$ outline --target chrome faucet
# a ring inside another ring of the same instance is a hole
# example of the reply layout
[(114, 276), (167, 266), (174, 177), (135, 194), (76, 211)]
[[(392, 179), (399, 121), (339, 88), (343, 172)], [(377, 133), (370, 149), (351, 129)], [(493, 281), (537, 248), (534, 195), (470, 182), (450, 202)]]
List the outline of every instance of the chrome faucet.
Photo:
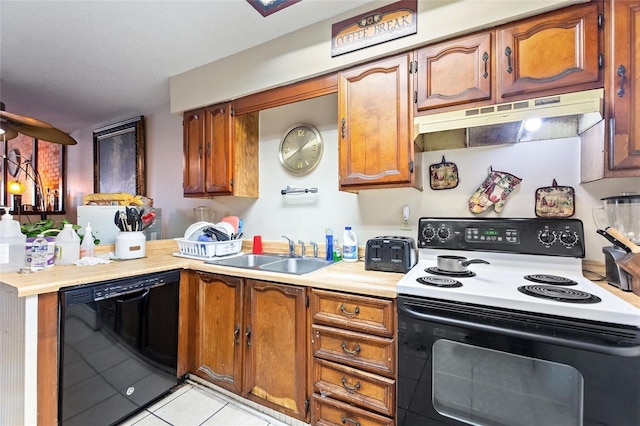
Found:
[(317, 258), (318, 256), (318, 244), (316, 242), (312, 241), (309, 242), (309, 243), (313, 248), (313, 254), (314, 258)]
[(301, 257), (304, 258), (306, 257), (306, 249), (304, 241), (300, 240), (298, 242), (301, 246)]
[(288, 241), (289, 245), (289, 256), (291, 257), (295, 257), (295, 245), (294, 241), (286, 236), (282, 235), (282, 238), (284, 238)]

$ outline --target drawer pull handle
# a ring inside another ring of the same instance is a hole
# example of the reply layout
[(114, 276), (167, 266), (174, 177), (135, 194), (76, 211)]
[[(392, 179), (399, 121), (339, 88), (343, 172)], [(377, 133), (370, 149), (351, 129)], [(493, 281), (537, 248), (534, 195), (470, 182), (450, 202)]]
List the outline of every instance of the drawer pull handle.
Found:
[(361, 348), (359, 344), (356, 344), (354, 350), (351, 350), (347, 349), (347, 345), (345, 341), (342, 341), (341, 343), (341, 347), (344, 352), (350, 355), (357, 355), (361, 350)]
[(361, 388), (361, 384), (358, 380), (354, 386), (349, 386), (347, 383), (346, 377), (344, 376), (343, 375), (341, 382), (342, 380), (343, 387), (347, 390), (351, 392), (355, 392), (359, 390)]
[(360, 422), (344, 416), (341, 417), (342, 423), (343, 424), (350, 423), (356, 426), (361, 426)]
[(340, 309), (343, 314), (349, 316), (353, 316), (359, 314), (360, 310), (358, 306), (356, 306), (353, 312), (347, 312), (344, 304), (343, 302), (340, 306)]

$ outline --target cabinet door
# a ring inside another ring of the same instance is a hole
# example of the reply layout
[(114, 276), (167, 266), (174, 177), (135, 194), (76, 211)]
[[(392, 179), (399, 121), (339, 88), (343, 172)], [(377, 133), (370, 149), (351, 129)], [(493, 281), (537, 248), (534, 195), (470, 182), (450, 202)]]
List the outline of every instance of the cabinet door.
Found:
[(184, 160), (183, 169), (183, 190), (184, 194), (204, 194), (204, 145), (205, 123), (205, 112), (204, 108), (184, 113), (183, 118), (183, 156)]
[(245, 299), (245, 358), (245, 374), (244, 397), (298, 419), (306, 420), (308, 407), (307, 388), (308, 373), (306, 356), (307, 350), (306, 330), (307, 324), (305, 288), (252, 280), (247, 280)]
[(492, 99), (492, 77), (493, 65), (492, 41), (493, 31), (461, 38), (429, 46), (416, 51), (417, 70), (416, 75), (416, 111), (421, 111), (467, 103), (488, 100)]
[(593, 2), (588, 4), (570, 8), (564, 11), (550, 13), (502, 27), (497, 32), (497, 70), (498, 102), (507, 101), (518, 95), (529, 95), (533, 93), (543, 95), (602, 87), (602, 75), (600, 61), (602, 33), (600, 25), (602, 3)]
[(206, 167), (205, 174), (205, 192), (215, 194), (232, 194), (233, 162), (233, 138), (231, 108), (230, 104), (226, 103), (205, 108), (205, 114), (207, 118), (207, 123), (204, 140), (205, 160)]
[(197, 298), (195, 368), (195, 374), (213, 383), (238, 394), (241, 392), (242, 367), (243, 360), (242, 355), (242, 298), (243, 294), (241, 278), (197, 272)]
[(352, 190), (381, 187), (407, 186), (413, 183), (413, 151), (411, 135), (410, 98), (409, 55), (401, 55), (350, 69), (339, 73), (338, 82), (338, 121), (340, 190)]
[[(638, 92), (640, 85), (640, 50), (638, 46), (640, 34), (640, 1), (616, 0), (612, 2), (612, 30), (613, 38), (611, 46), (612, 59), (609, 71), (610, 81), (607, 99), (609, 103), (610, 127), (608, 154), (608, 169), (624, 171), (630, 169), (640, 169), (640, 121), (637, 117), (640, 113), (640, 96)], [(638, 176), (637, 171), (633, 175)]]

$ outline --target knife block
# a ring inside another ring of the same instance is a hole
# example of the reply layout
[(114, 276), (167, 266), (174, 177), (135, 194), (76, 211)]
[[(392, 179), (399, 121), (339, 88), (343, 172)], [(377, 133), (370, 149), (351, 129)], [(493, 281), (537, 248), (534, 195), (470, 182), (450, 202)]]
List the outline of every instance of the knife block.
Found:
[(608, 283), (625, 291), (632, 291), (632, 279), (631, 275), (620, 267), (617, 262), (622, 260), (627, 254), (625, 251), (614, 246), (607, 246), (602, 249), (605, 256), (605, 276)]

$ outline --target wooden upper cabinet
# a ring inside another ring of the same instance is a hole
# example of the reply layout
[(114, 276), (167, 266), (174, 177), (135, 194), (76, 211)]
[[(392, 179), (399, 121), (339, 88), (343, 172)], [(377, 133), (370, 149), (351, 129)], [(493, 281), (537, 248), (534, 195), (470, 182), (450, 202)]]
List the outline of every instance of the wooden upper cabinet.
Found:
[(490, 101), (493, 96), (492, 87), (494, 63), (493, 44), (494, 32), (487, 32), (440, 43), (417, 50), (415, 54), (417, 69), (415, 73), (416, 99), (416, 111), (421, 112), (436, 108), (440, 108), (481, 101)]
[(602, 63), (603, 59), (602, 2), (597, 1), (541, 15), (498, 28), (496, 44), (497, 84), (497, 103), (508, 101), (520, 95), (528, 97), (532, 94), (543, 96), (602, 87), (603, 83)]
[(611, 177), (640, 176), (640, 122), (639, 118), (640, 110), (640, 95), (638, 91), (640, 87), (640, 50), (638, 46), (640, 34), (640, 1), (620, 0), (613, 0), (610, 5), (611, 19), (610, 33), (613, 37), (610, 44), (610, 62), (608, 66), (607, 107), (609, 119), (609, 143), (605, 150), (608, 155), (607, 164), (608, 170), (605, 174)]
[(183, 189), (184, 195), (191, 194), (204, 194), (204, 144), (205, 124), (204, 109), (200, 109), (184, 113), (183, 122)]
[(349, 69), (338, 74), (338, 134), (339, 156), (339, 188), (346, 191), (371, 188), (414, 186), (421, 183), (414, 171), (414, 153), (413, 149), (411, 95), (412, 85), (409, 72), (411, 54), (404, 54)]
[(229, 195), (258, 197), (258, 112), (249, 113), (238, 116), (233, 115), (232, 103), (224, 103), (186, 112), (183, 119), (184, 145), (183, 193), (188, 197), (200, 197), (220, 195)]

